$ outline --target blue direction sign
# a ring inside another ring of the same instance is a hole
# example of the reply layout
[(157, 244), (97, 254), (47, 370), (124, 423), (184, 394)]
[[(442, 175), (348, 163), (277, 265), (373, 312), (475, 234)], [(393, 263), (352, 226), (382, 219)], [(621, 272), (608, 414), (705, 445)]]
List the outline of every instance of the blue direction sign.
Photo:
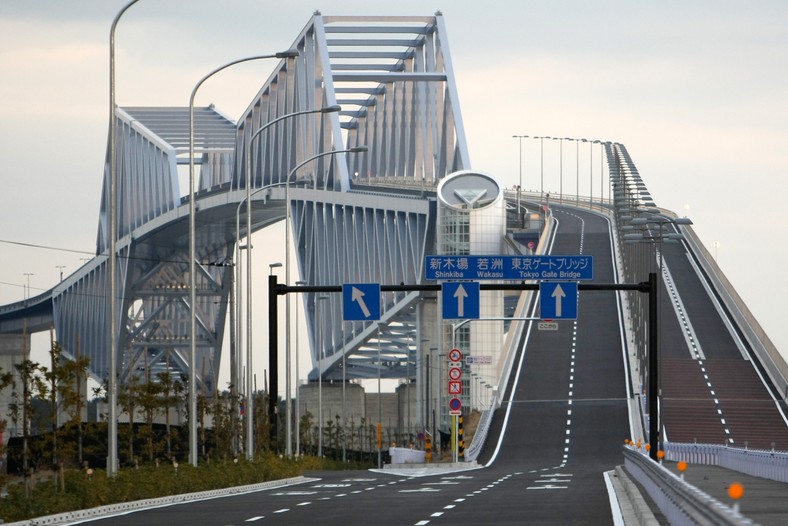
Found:
[(542, 282), (540, 285), (540, 306), (542, 319), (577, 319), (578, 303), (578, 282)]
[(593, 279), (593, 257), (589, 255), (544, 255), (526, 256), (492, 255), (488, 256), (468, 255), (451, 255), (439, 256), (433, 255), (425, 257), (425, 279), (430, 280), (525, 280), (577, 281)]
[(380, 284), (376, 283), (367, 283), (363, 284), (343, 284), (343, 321), (371, 321), (380, 319), (380, 311), (381, 295)]
[(480, 292), (479, 282), (447, 282), (442, 284), (442, 313), (444, 319), (478, 319), (480, 316), (480, 308), (479, 304)]

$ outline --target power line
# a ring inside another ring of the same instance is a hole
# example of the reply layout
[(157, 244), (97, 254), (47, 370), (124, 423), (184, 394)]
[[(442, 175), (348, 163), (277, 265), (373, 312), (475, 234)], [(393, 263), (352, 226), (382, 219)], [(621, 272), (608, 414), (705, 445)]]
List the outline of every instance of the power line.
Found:
[(74, 253), (81, 254), (85, 254), (95, 256), (95, 252), (86, 251), (57, 247), (14, 241), (6, 240), (0, 240), (0, 243), (2, 243), (33, 248), (51, 250)]
[[(94, 257), (100, 257), (95, 252), (72, 249), (36, 244), (14, 241), (0, 239), (0, 243), (2, 243), (39, 249), (59, 251), (87, 255)], [(143, 257), (125, 256), (119, 253), (117, 258), (133, 261), (144, 261), (158, 263), (188, 264), (188, 259), (169, 259), (149, 257)], [(220, 258), (220, 260), (208, 262), (199, 262), (204, 266), (232, 266), (232, 262), (228, 261), (229, 258)]]

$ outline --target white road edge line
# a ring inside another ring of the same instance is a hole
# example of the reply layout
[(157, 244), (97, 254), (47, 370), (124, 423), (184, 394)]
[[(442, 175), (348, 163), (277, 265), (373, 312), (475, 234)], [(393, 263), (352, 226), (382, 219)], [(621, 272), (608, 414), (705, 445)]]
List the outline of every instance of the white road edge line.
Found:
[(607, 490), (612, 513), (614, 526), (625, 526), (621, 509), (610, 478), (609, 472), (604, 472), (603, 474)]

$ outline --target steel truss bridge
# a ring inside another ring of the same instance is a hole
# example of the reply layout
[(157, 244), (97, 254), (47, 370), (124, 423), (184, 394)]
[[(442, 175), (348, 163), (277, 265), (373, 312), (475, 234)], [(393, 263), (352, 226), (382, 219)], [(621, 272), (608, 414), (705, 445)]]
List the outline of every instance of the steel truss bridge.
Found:
[[(292, 176), (289, 186), (292, 231), (301, 279), (311, 286), (350, 282), (419, 283), (424, 255), (434, 247), (435, 186), (444, 175), (470, 167), (443, 17), (334, 17), (315, 15), (294, 41), (299, 57), (282, 59), (236, 123), (212, 106), (195, 108), (194, 163), (200, 167), (196, 195), (197, 277), (196, 380), (208, 393), (215, 389), (233, 286), (237, 213), (241, 240), (247, 236), (245, 199), (248, 184), (253, 195), (249, 212), (253, 232), (285, 218), (285, 184), (294, 167), (318, 153), (368, 146), (368, 152), (334, 154), (316, 159)], [(51, 290), (24, 301), (0, 307), (0, 333), (38, 332), (53, 327), (67, 356), (89, 356), (91, 375), (100, 380), (108, 376), (108, 251), (110, 236), (117, 235), (118, 373), (122, 382), (145, 360), (150, 370), (185, 374), (189, 369), (190, 328), (188, 192), (179, 187), (179, 170), (189, 164), (189, 109), (180, 107), (118, 107), (117, 114), (118, 232), (109, 232), (109, 150), (105, 169), (95, 257)], [(370, 339), (380, 337), (388, 348), (383, 377), (405, 377), (406, 362), (415, 360), (415, 293), (390, 293), (383, 296), (382, 317), (390, 324), (379, 334), (378, 324), (357, 323), (342, 330), (340, 298), (332, 297), (320, 320), (315, 319), (316, 294), (302, 295), (308, 313), (309, 341), (313, 341), (317, 324), (323, 328), (311, 359), (322, 356), (323, 378), (339, 377), (338, 365), (345, 354), (347, 379), (377, 375)], [(261, 130), (267, 123), (298, 111), (305, 113)], [(337, 104), (342, 105), (340, 113), (306, 113)]]
[[(422, 284), (424, 256), (436, 252), (436, 184), (448, 174), (471, 168), (443, 17), (339, 17), (314, 15), (292, 44), (300, 55), (280, 61), (236, 123), (211, 106), (195, 109), (194, 163), (200, 167), (196, 199), (196, 305), (189, 305), (189, 197), (179, 186), (179, 170), (189, 164), (189, 108), (117, 107), (117, 247), (118, 377), (124, 382), (144, 362), (151, 372), (190, 373), (190, 309), (196, 312), (196, 379), (206, 393), (215, 390), (229, 310), (233, 310), (236, 241), (283, 219), (288, 203), (299, 275), (308, 288), (351, 283)], [(313, 368), (309, 378), (338, 379), (417, 377), (420, 344), (422, 292), (384, 292), (381, 323), (343, 323), (339, 294), (319, 303), (316, 292), (301, 293), (307, 321)], [(38, 332), (54, 327), (66, 356), (89, 356), (91, 374), (100, 381), (109, 375), (108, 331), (109, 163), (108, 151), (98, 226), (96, 256), (52, 289), (35, 297), (0, 307), (0, 333)], [(623, 243), (633, 216), (657, 208), (623, 144), (604, 143), (612, 194), (608, 201), (560, 200), (557, 204), (590, 207), (610, 216), (618, 230), (623, 274), (629, 282), (643, 281), (644, 255)], [(681, 227), (705, 271), (738, 317), (742, 339), (750, 342), (775, 390), (788, 391), (788, 367), (690, 228)], [(638, 362), (645, 362), (644, 306), (633, 296), (628, 307)], [(236, 378), (240, 378), (240, 336), (232, 333), (230, 355)], [(326, 152), (347, 150), (364, 145), (368, 151), (322, 156), (296, 170), (306, 160)], [(341, 112), (321, 113), (319, 109), (341, 104)], [(247, 212), (251, 220), (251, 233), (246, 228)], [(509, 208), (520, 199), (510, 195)], [(247, 211), (247, 190), (253, 195)], [(650, 230), (640, 241), (655, 237)]]
[[(284, 218), (288, 206), (299, 274), (308, 291), (345, 283), (422, 284), (424, 255), (436, 253), (437, 182), (451, 173), (471, 169), (443, 17), (332, 17), (315, 14), (293, 43), (300, 55), (281, 60), (236, 123), (211, 106), (195, 109), (194, 159), (190, 159), (189, 108), (116, 107), (117, 232), (109, 232), (109, 151), (106, 162), (95, 257), (47, 293), (0, 307), (0, 334), (17, 334), (54, 329), (66, 356), (89, 356), (91, 373), (99, 381), (109, 376), (108, 265), (111, 235), (117, 240), (118, 374), (121, 383), (136, 373), (142, 360), (150, 371), (187, 375), (194, 367), (199, 388), (213, 393), (221, 363), (226, 318), (240, 298), (234, 297), (238, 241)], [(674, 448), (692, 442), (787, 449), (788, 366), (694, 233), (671, 212), (657, 208), (624, 145), (604, 142), (611, 192), (609, 200), (574, 197), (551, 202), (565, 226), (553, 239), (574, 248), (588, 225), (586, 245), (611, 256), (609, 274), (630, 283), (643, 282), (658, 260), (666, 345), (661, 352), (661, 432), (669, 432)], [(511, 321), (499, 384), (485, 408), (468, 454), (492, 465), (500, 450), (484, 446), (488, 430), (501, 436), (501, 471), (535, 466), (563, 469), (571, 458), (578, 476), (565, 501), (561, 494), (517, 492), (489, 507), (497, 518), (502, 509), (520, 510), (549, 509), (557, 516), (571, 510), (567, 502), (583, 502), (579, 517), (588, 520), (591, 496), (601, 517), (608, 518), (610, 502), (602, 490), (580, 485), (604, 465), (620, 463), (620, 435), (611, 443), (609, 431), (637, 433), (648, 418), (643, 393), (649, 367), (647, 305), (633, 292), (615, 299), (587, 300), (583, 353), (601, 341), (594, 354), (579, 355), (575, 373), (575, 334), (564, 332), (524, 334), (523, 323)], [(343, 323), (338, 294), (319, 302), (317, 292), (301, 292), (311, 345), (312, 379), (417, 378), (423, 341), (423, 306), (435, 299), (404, 288), (383, 294), (382, 323)], [(193, 162), (200, 167), (196, 198), (196, 304), (190, 302), (189, 195), (179, 187), (180, 169)], [(231, 334), (231, 368), (240, 379), (240, 334)], [(569, 413), (564, 407), (564, 383), (555, 380), (562, 366), (569, 372)], [(600, 317), (619, 306), (623, 327), (608, 329), (610, 320)], [(196, 314), (196, 363), (190, 363), (192, 311)], [(509, 197), (509, 219), (521, 217), (519, 194)], [(556, 221), (549, 208), (543, 241), (555, 235)], [(516, 311), (521, 314), (536, 306), (520, 295)], [(589, 395), (572, 407), (572, 388)], [(545, 467), (552, 457), (564, 459), (558, 467)], [(390, 511), (407, 513), (412, 506), (397, 506)], [(338, 114), (319, 110), (341, 104)], [(521, 371), (526, 386), (515, 389)], [(570, 432), (585, 439), (572, 441), (570, 458)], [(514, 439), (503, 440), (507, 424)], [(364, 145), (366, 152), (347, 152)], [(697, 342), (708, 342), (705, 353)]]

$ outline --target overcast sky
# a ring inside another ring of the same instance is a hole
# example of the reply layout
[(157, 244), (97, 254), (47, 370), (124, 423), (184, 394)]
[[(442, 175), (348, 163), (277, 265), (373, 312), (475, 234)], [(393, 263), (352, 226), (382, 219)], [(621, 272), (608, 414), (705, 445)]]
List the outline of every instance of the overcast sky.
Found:
[[(407, 0), (386, 3), (365, 1), (140, 0), (123, 18), (116, 32), (118, 105), (185, 106), (195, 82), (212, 69), (237, 58), (287, 49), (317, 8), (325, 15), (430, 15), (441, 9), (445, 20), (472, 166), (499, 179), (508, 188), (519, 181), (518, 143), (513, 134), (579, 137), (618, 141), (626, 146), (658, 205), (691, 217), (701, 238), (782, 353), (788, 355), (788, 326), (782, 317), (788, 288), (783, 268), (769, 269), (787, 256), (788, 216), (781, 208), (788, 189), (788, 2), (678, 1), (648, 2), (615, 1), (565, 2), (447, 0), (441, 3)], [(61, 264), (66, 275), (76, 270), (84, 253), (16, 246), (9, 241), (94, 253), (108, 121), (108, 40), (111, 21), (126, 1), (100, 0), (1, 0), (0, 9), (0, 225), (0, 304), (22, 300), (28, 279), (33, 296), (57, 284)], [(196, 104), (214, 103), (231, 118), (239, 117), (273, 66), (259, 62), (233, 67), (202, 86)], [(539, 142), (524, 140), (524, 188), (539, 189)], [(545, 143), (545, 189), (558, 190), (558, 142)], [(575, 185), (575, 151), (564, 142), (564, 187)], [(581, 193), (588, 193), (588, 151), (581, 151)], [(267, 262), (260, 260), (260, 273), (267, 273)]]

